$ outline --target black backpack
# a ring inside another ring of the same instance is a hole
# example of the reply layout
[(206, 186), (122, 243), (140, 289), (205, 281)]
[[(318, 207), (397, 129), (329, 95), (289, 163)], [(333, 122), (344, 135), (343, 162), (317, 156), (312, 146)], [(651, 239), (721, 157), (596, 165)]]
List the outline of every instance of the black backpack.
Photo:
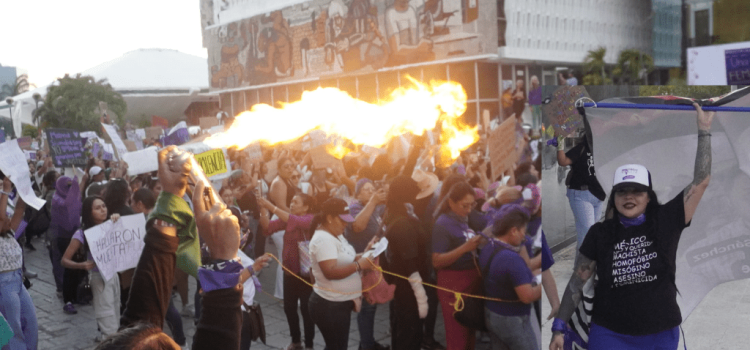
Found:
[(51, 219), (50, 209), (52, 204), (48, 200), (43, 207), (37, 210), (30, 206), (27, 206), (24, 215), (24, 219), (28, 224), (25, 230), (27, 237), (40, 236), (46, 232), (50, 225)]

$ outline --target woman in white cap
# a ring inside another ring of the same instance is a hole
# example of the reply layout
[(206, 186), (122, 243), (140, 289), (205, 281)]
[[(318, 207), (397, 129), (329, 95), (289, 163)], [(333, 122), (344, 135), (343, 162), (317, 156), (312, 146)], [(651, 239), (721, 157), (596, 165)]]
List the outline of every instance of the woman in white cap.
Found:
[(693, 181), (677, 196), (665, 204), (660, 204), (653, 189), (650, 172), (643, 166), (635, 164), (621, 166), (616, 170), (605, 221), (592, 225), (580, 249), (579, 258), (562, 300), (558, 315), (552, 326), (553, 335), (550, 350), (563, 350), (567, 323), (581, 299), (584, 284), (595, 272), (598, 278), (593, 301), (593, 310), (589, 332), (588, 349), (676, 349), (679, 341), (679, 329), (682, 319), (676, 299), (677, 289), (675, 284), (676, 254), (681, 233), (690, 223), (700, 200), (709, 183), (711, 168), (711, 139), (710, 128), (715, 113), (704, 113), (698, 104), (693, 104), (697, 111), (698, 144)]

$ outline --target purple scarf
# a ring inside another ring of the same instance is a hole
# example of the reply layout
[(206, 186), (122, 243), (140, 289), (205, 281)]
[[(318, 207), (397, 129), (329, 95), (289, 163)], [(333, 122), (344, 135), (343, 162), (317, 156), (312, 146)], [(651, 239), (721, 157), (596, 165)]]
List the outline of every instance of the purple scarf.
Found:
[(77, 176), (73, 180), (66, 176), (61, 176), (57, 181), (55, 185), (56, 190), (51, 202), (51, 218), (50, 225), (58, 229), (57, 236), (64, 238), (72, 237), (73, 233), (80, 227), (81, 209), (82, 203), (81, 203), (79, 186)]

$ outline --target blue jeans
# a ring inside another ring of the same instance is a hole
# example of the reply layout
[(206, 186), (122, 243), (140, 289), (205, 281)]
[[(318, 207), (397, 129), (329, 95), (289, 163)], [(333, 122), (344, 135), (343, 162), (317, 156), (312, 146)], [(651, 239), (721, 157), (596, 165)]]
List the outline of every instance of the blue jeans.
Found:
[(538, 350), (539, 346), (537, 337), (534, 332), (528, 315), (522, 316), (505, 316), (497, 314), (485, 308), (484, 316), (486, 325), (489, 331), (493, 350)]
[(574, 215), (577, 234), (577, 241), (576, 252), (578, 251), (590, 227), (601, 218), (601, 212), (603, 201), (601, 201), (587, 190), (585, 191), (569, 189), (567, 191), (567, 196)]
[(366, 298), (363, 297), (362, 302), (361, 309), (357, 316), (357, 320), (360, 337), (360, 347), (363, 349), (374, 349), (376, 342), (374, 338), (374, 323), (377, 304), (371, 304), (367, 302)]
[(170, 300), (165, 319), (172, 333), (174, 341), (181, 346), (185, 346), (186, 338), (184, 333), (182, 320), (179, 312), (177, 311), (172, 298)]
[(673, 350), (677, 349), (679, 342), (679, 327), (675, 327), (658, 333), (640, 336), (634, 336), (621, 334), (610, 330), (604, 327), (592, 323), (589, 336), (588, 349), (593, 350), (603, 349), (614, 350), (629, 350), (633, 349), (654, 350)]
[(9, 350), (37, 349), (38, 333), (38, 328), (35, 307), (28, 292), (23, 285), (23, 278), (21, 269), (0, 273), (0, 309), (14, 333), (14, 337), (10, 339), (8, 345)]
[(326, 300), (313, 291), (310, 296), (309, 304), (308, 305), (311, 318), (320, 331), (324, 339), (326, 350), (346, 350), (348, 346), (350, 323), (354, 305), (353, 300), (338, 302)]

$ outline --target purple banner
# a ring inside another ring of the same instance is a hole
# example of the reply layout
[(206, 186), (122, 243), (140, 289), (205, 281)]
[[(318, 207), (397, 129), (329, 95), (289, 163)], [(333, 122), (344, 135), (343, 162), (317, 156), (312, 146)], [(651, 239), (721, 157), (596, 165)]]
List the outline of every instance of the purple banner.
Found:
[(187, 128), (181, 128), (168, 135), (161, 137), (161, 142), (164, 147), (171, 145), (180, 145), (190, 140), (190, 136)]

